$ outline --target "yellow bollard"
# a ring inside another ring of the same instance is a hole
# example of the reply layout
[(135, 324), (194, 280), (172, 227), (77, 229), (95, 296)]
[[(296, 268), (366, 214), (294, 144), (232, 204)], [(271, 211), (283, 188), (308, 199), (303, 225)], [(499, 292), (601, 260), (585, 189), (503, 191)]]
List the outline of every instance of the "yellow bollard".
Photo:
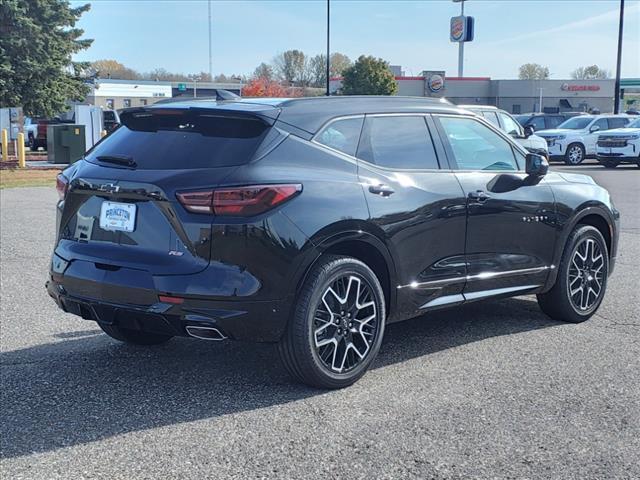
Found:
[(101, 138), (105, 137), (107, 135), (107, 131), (103, 129), (101, 132)]
[(26, 168), (25, 156), (25, 152), (24, 133), (17, 133), (17, 146), (18, 164), (19, 168)]
[(8, 134), (7, 129), (2, 129), (1, 134), (2, 157), (2, 161), (7, 161), (8, 159)]

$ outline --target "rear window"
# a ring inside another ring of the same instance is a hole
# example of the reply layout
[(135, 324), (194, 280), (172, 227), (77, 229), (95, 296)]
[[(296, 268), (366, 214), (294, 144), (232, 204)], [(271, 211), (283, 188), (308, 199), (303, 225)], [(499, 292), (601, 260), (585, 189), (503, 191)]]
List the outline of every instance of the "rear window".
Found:
[(146, 112), (130, 115), (124, 120), (124, 124), (103, 141), (97, 144), (86, 156), (86, 160), (99, 164), (113, 166), (113, 163), (100, 161), (99, 157), (129, 157), (135, 164), (137, 169), (178, 169), (220, 167), (238, 165), (246, 163), (251, 159), (267, 133), (269, 126), (255, 118), (200, 114), (181, 111), (164, 110), (153, 114)]

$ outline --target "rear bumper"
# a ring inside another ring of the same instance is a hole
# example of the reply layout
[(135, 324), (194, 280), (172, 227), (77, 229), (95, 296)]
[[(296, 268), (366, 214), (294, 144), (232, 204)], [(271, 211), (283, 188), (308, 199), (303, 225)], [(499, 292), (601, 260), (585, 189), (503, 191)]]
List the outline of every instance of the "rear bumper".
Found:
[[(136, 303), (113, 302), (112, 298), (121, 296), (121, 286), (110, 285), (105, 283), (97, 285), (85, 280), (71, 279), (53, 273), (46, 283), (48, 293), (62, 310), (89, 320), (111, 325), (116, 324), (128, 329), (179, 336), (189, 336), (186, 330), (187, 326), (212, 327), (217, 329), (230, 339), (263, 342), (274, 342), (279, 340), (285, 330), (291, 304), (290, 299), (279, 301), (220, 301), (197, 298), (185, 298), (182, 304), (161, 302), (158, 296), (164, 293), (128, 286), (127, 300), (136, 299)], [(82, 290), (86, 292), (95, 291), (96, 287), (101, 291), (101, 295), (86, 296), (81, 294)]]

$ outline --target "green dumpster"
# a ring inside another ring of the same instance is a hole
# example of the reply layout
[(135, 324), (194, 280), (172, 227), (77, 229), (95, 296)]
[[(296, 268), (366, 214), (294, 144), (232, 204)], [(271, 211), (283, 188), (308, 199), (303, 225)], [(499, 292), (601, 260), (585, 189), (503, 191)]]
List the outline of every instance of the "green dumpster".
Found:
[(86, 151), (85, 138), (85, 126), (72, 124), (49, 124), (47, 127), (47, 155), (49, 163), (62, 164), (67, 164), (72, 163), (80, 159)]

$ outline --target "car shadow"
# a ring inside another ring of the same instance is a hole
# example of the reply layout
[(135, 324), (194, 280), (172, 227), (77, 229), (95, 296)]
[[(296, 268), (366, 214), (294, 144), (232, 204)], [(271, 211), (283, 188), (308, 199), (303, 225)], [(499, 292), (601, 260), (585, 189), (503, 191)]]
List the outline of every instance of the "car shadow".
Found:
[[(198, 420), (300, 400), (312, 396), (333, 394), (294, 383), (282, 369), (274, 345), (231, 342), (217, 343), (178, 338), (158, 347), (135, 347), (114, 342), (95, 328), (68, 335), (54, 335), (62, 340), (0, 354), (0, 364), (2, 368), (0, 450), (2, 458), (17, 457), (95, 441), (125, 433)], [(377, 369), (439, 351), (497, 336), (510, 335), (559, 325), (540, 312), (535, 302), (523, 298), (481, 303), (452, 310), (431, 313), (422, 317), (388, 326), (380, 354), (373, 367)]]

